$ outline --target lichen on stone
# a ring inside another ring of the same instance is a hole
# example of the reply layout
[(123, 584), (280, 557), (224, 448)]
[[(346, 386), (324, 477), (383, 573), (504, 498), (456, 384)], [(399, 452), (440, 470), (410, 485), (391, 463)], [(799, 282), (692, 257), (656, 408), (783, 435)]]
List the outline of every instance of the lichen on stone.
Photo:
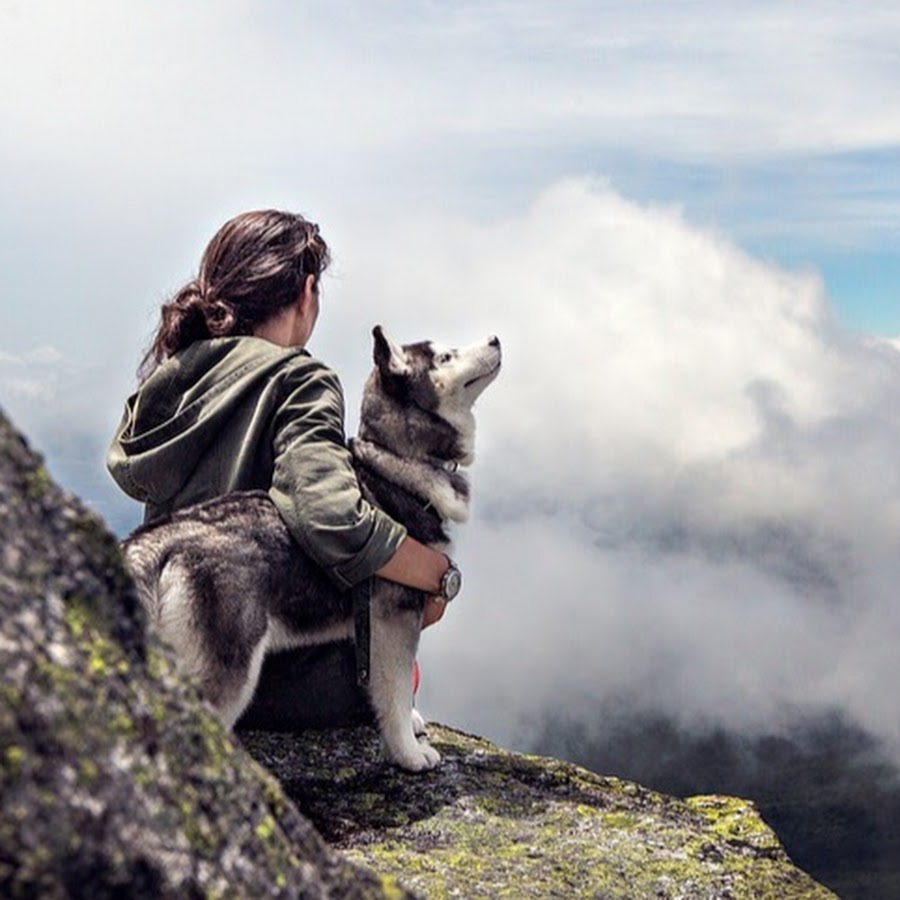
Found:
[(115, 542), (89, 510), (54, 486), (40, 460), (0, 414), (0, 694), (0, 789), (0, 897), (128, 896), (133, 898), (258, 896), (334, 898), (440, 898), (557, 897), (630, 898), (762, 898), (823, 900), (833, 896), (792, 864), (751, 803), (734, 798), (706, 797), (682, 801), (553, 759), (512, 753), (451, 728), (431, 726), (431, 739), (444, 758), (440, 769), (414, 776), (387, 763), (375, 729), (361, 728), (299, 734), (227, 734), (194, 688), (180, 676), (168, 650), (151, 635)]
[[(794, 867), (751, 803), (735, 798), (696, 798), (686, 802), (556, 760), (511, 753), (453, 729), (431, 725), (429, 738), (445, 759), (440, 769), (417, 777), (400, 773), (382, 759), (377, 733), (365, 728), (292, 735), (249, 733), (241, 737), (250, 752), (273, 769), (295, 801), (325, 835), (350, 858), (373, 869), (394, 875), (405, 885), (427, 897), (528, 897), (681, 898), (830, 898), (834, 895)], [(322, 761), (331, 759), (335, 770), (355, 770), (336, 790)]]
[(4, 810), (0, 825), (0, 897), (130, 896), (135, 898), (197, 896), (366, 897), (409, 896), (404, 890), (340, 857), (326, 844), (267, 774), (228, 736), (193, 688), (181, 679), (166, 650), (146, 632), (144, 616), (114, 540), (89, 510), (54, 486), (39, 460), (0, 414), (0, 666), (5, 674), (0, 696), (0, 774)]

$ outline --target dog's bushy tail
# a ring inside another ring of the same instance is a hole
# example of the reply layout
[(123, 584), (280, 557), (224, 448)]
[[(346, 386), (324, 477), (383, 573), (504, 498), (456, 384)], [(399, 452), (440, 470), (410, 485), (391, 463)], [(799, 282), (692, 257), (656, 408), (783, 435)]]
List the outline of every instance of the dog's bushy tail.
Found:
[(134, 581), (138, 597), (141, 603), (151, 620), (158, 621), (160, 613), (160, 580), (164, 563), (162, 554), (149, 547), (139, 538), (126, 540), (121, 546), (126, 566)]

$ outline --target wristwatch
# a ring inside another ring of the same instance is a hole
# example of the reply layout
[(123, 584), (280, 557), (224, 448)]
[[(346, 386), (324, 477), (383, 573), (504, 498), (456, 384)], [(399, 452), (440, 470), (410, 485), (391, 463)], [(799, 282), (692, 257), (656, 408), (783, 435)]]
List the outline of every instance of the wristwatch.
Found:
[(461, 572), (454, 562), (447, 557), (448, 563), (448, 567), (441, 579), (439, 592), (437, 598), (446, 603), (454, 599), (460, 591), (462, 584), (462, 577)]

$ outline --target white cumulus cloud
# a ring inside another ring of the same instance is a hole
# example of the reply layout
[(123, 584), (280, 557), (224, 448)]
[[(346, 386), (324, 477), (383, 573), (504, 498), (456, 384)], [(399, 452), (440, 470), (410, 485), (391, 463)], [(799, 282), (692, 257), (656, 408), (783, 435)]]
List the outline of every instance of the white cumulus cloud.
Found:
[(463, 342), (496, 331), (504, 342), (504, 372), (479, 403), (479, 459), (474, 467), (475, 517), (457, 536), (468, 588), (444, 623), (425, 637), (426, 699), (434, 713), (507, 738), (540, 710), (623, 694), (694, 721), (713, 720), (743, 728), (770, 723), (790, 709), (842, 707), (859, 722), (900, 746), (895, 700), (882, 688), (900, 675), (895, 656), (900, 620), (894, 599), (900, 545), (900, 354), (886, 343), (862, 342), (837, 328), (817, 277), (784, 271), (746, 255), (719, 235), (694, 228), (674, 209), (639, 206), (590, 181), (563, 181), (545, 192), (524, 215), (490, 223), (416, 223), (385, 236), (398, 255), (366, 254), (366, 242), (350, 240), (348, 276), (332, 289), (335, 333), (348, 334), (375, 311), (400, 340), (435, 337)]

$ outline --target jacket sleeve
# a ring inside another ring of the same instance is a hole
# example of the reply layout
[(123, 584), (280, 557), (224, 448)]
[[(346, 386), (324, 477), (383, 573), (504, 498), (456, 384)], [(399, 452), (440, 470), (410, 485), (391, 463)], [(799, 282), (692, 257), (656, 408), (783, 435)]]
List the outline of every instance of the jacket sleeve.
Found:
[(372, 575), (390, 559), (406, 535), (406, 529), (363, 498), (345, 439), (343, 393), (336, 374), (317, 362), (305, 371), (291, 374), (288, 395), (276, 413), (274, 441), (275, 461), (270, 495), (296, 541), (326, 572), (339, 587), (346, 589)]

